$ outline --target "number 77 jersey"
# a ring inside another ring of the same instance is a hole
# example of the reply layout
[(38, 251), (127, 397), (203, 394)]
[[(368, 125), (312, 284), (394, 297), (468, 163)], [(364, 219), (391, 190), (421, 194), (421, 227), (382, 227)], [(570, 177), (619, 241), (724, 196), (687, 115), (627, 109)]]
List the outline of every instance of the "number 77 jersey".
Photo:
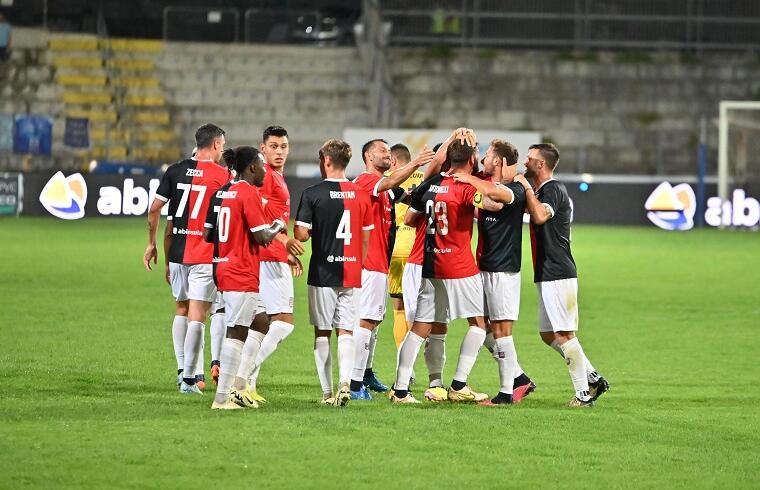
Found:
[(308, 188), (302, 193), (296, 217), (296, 225), (304, 227), (310, 230), (312, 241), (312, 254), (310, 259), (307, 283), (312, 286), (357, 288), (361, 287), (361, 278), (363, 247), (363, 232), (374, 229), (368, 194), (346, 179), (327, 179), (322, 182)]
[(471, 185), (456, 181), (448, 174), (442, 173), (431, 177), (420, 185), (413, 193), (409, 209), (414, 213), (423, 214), (425, 224), (424, 229), (418, 227), (417, 233), (424, 233), (424, 254), (422, 272), (422, 277), (438, 279), (456, 279), (468, 277), (478, 274), (479, 270), (472, 252), (471, 240), (472, 240), (476, 190)]
[(168, 217), (173, 235), (169, 252), (169, 262), (181, 264), (211, 264), (213, 257), (213, 246), (203, 240), (203, 229), (209, 203), (214, 192), (230, 180), (230, 173), (226, 168), (212, 161), (200, 161), (193, 159), (187, 159), (170, 166), (162, 178), (156, 193), (156, 199), (169, 203)]

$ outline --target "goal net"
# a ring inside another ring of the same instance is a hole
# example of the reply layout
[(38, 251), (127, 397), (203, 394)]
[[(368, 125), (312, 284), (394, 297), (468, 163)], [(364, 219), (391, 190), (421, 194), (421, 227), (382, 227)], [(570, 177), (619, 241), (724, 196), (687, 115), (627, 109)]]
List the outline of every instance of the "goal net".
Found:
[(760, 196), (760, 101), (721, 101), (720, 106), (719, 129), (718, 188), (719, 197), (724, 200), (731, 199), (730, 193), (735, 189), (742, 189), (749, 195)]

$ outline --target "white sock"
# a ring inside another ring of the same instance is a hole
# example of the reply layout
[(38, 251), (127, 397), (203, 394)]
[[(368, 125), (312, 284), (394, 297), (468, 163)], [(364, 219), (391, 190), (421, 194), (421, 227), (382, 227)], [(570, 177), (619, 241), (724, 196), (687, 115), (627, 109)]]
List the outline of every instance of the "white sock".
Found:
[(195, 369), (201, 346), (204, 327), (203, 322), (191, 321), (188, 324), (184, 345), (184, 377), (187, 378), (192, 377)]
[(588, 359), (584, 351), (584, 357), (585, 367), (587, 375), (587, 379), (589, 383), (594, 383), (598, 381), (600, 377)]
[(196, 377), (200, 375), (204, 375), (205, 350), (205, 325), (203, 325), (204, 329), (203, 327), (201, 334), (201, 343), (199, 349), (198, 357), (195, 368), (194, 373)]
[[(260, 348), (265, 335), (263, 333), (253, 330), (249, 330), (243, 349), (240, 364), (237, 373), (236, 378), (240, 378), (243, 384), (246, 383), (253, 370), (255, 360)], [(237, 386), (240, 388), (244, 388), (244, 386)]]
[(228, 399), (230, 390), (240, 363), (244, 344), (242, 341), (225, 337), (220, 355), (220, 374), (215, 399), (216, 402), (223, 403)]
[(477, 358), (478, 353), (484, 342), (486, 335), (485, 330), (476, 326), (471, 325), (462, 342), (458, 361), (454, 377), (454, 380), (466, 383), (467, 379), (474, 364)]
[(415, 361), (422, 345), (425, 339), (411, 331), (408, 331), (400, 346), (398, 358), (398, 364), (394, 386), (395, 390), (408, 390), (410, 380)]
[(177, 370), (184, 369), (184, 344), (187, 331), (187, 317), (178, 315), (174, 317), (172, 328), (172, 333), (175, 356), (177, 363)]
[(443, 387), (442, 375), (446, 357), (445, 344), (446, 334), (431, 334), (428, 338), (425, 345), (424, 355), (425, 361), (429, 375), (429, 387)]
[(280, 343), (292, 333), (294, 329), (294, 325), (279, 320), (271, 322), (267, 333), (262, 342), (255, 361), (255, 368), (249, 379), (249, 383), (255, 392), (256, 384), (260, 368), (264, 361), (275, 352)]
[(211, 353), (212, 361), (216, 361), (220, 360), (222, 345), (225, 336), (224, 313), (216, 313), (211, 316), (210, 323), (210, 331)]
[(338, 335), (338, 344), (339, 374), (339, 384), (349, 384), (353, 367), (355, 355), (354, 352), (355, 351), (354, 340), (351, 334)]
[(366, 363), (366, 369), (373, 369), (373, 363), (374, 359), (375, 351), (380, 325), (378, 324), (372, 332), (369, 343), (369, 348), (368, 357)]
[(361, 382), (364, 378), (365, 367), (367, 363), (370, 351), (370, 344), (373, 333), (372, 331), (363, 327), (356, 327), (353, 332), (355, 354), (351, 378), (352, 380)]
[(561, 345), (561, 348), (567, 364), (571, 379), (576, 392), (576, 396), (582, 400), (588, 400), (590, 397), (586, 369), (584, 352), (577, 337), (575, 337)]
[(491, 354), (495, 354), (495, 339), (493, 335), (493, 332), (488, 332), (484, 341), (484, 345)]
[(508, 394), (512, 394), (515, 375), (515, 367), (516, 353), (513, 340), (511, 336), (508, 336), (495, 339), (496, 349), (494, 356), (497, 362), (499, 370), (500, 388), (500, 392)]
[(332, 386), (332, 376), (331, 353), (329, 341), (329, 337), (315, 337), (314, 355), (317, 372), (324, 395), (332, 395), (333, 391)]

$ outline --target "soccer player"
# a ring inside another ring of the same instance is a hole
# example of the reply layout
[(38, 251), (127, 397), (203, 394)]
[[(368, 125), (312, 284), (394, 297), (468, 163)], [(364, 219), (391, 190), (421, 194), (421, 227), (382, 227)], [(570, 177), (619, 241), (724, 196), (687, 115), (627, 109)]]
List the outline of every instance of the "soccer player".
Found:
[(157, 260), (156, 233), (162, 208), (168, 201), (169, 209), (167, 220), (171, 221), (172, 235), (169, 253), (169, 277), (176, 302), (188, 302), (186, 328), (182, 319), (176, 317), (172, 328), (176, 354), (181, 343), (184, 363), (178, 377), (182, 377), (180, 392), (186, 394), (201, 394), (194, 373), (203, 340), (204, 322), (216, 292), (212, 271), (213, 246), (203, 241), (203, 224), (211, 194), (231, 179), (229, 171), (219, 164), (225, 143), (225, 131), (212, 124), (205, 124), (196, 131), (195, 138), (198, 150), (195, 157), (181, 161), (169, 167), (163, 176), (148, 214), (148, 243), (142, 260), (147, 270), (151, 270), (151, 261), (155, 264)]
[[(267, 401), (257, 392), (257, 380), (261, 365), (277, 348), (280, 343), (294, 331), (293, 309), (294, 301), (293, 274), (301, 275), (302, 269), (301, 262), (293, 255), (289, 253), (282, 241), (274, 241), (269, 246), (260, 248), (260, 282), (267, 285), (261, 291), (261, 296), (271, 323), (259, 350), (255, 368), (249, 382), (254, 398), (261, 402)], [(264, 156), (266, 173), (260, 190), (266, 215), (269, 220), (283, 219), (286, 225), (282, 233), (287, 237), (287, 228), (290, 212), (290, 194), (283, 174), (289, 151), (288, 135), (286, 129), (280, 126), (271, 126), (264, 129), (260, 151)], [(297, 240), (291, 239), (290, 247), (296, 247), (303, 254), (303, 248)]]
[[(312, 253), (308, 273), (308, 291), (310, 320), (315, 329), (315, 343), (314, 352), (316, 367), (323, 393), (322, 403), (345, 406), (351, 398), (349, 383), (354, 362), (355, 349), (352, 334), (357, 318), (354, 296), (362, 284), (362, 265), (366, 256), (371, 232), (374, 226), (369, 197), (360, 187), (346, 179), (345, 170), (351, 158), (351, 148), (346, 142), (333, 139), (326, 142), (319, 150), (320, 168), (324, 181), (306, 189), (302, 194), (297, 213), (294, 237), (303, 242), (313, 238)], [(331, 363), (329, 338), (334, 327), (338, 338), (339, 374), (339, 390), (333, 398)]]
[[(575, 333), (578, 329), (577, 274), (570, 247), (572, 206), (565, 186), (552, 177), (559, 161), (559, 150), (552, 144), (536, 144), (531, 146), (525, 162), (526, 170), (525, 175), (517, 175), (514, 180), (524, 186), (526, 197), (526, 207), (531, 219), (530, 228), (534, 267), (534, 278), (538, 292), (538, 318), (540, 335), (543, 341), (564, 357), (575, 389), (575, 395), (567, 405), (574, 407), (591, 407), (596, 399), (609, 389), (607, 381), (597, 373), (587, 358)], [(533, 181), (532, 187), (527, 178)]]
[(353, 182), (370, 196), (371, 210), (374, 227), (370, 235), (369, 247), (362, 271), (359, 313), (360, 324), (353, 332), (356, 352), (350, 387), (352, 399), (371, 400), (368, 388), (374, 391), (385, 392), (389, 388), (378, 380), (369, 361), (373, 356), (378, 326), (385, 316), (388, 287), (388, 275), (391, 252), (395, 241), (395, 217), (393, 205), (405, 195), (404, 190), (398, 186), (407, 179), (422, 165), (429, 163), (435, 153), (426, 146), (415, 159), (406, 165), (385, 176), (391, 165), (391, 153), (387, 141), (380, 139), (368, 141), (362, 148), (362, 155), (366, 169)]
[[(270, 225), (266, 217), (257, 187), (262, 185), (265, 172), (258, 150), (248, 145), (224, 151), (224, 160), (230, 168), (235, 170), (236, 180), (223, 186), (215, 192), (205, 220), (205, 240), (214, 244), (214, 280), (224, 299), (227, 331), (222, 349), (219, 381), (212, 409), (257, 408), (257, 404), (246, 385), (264, 336), (261, 326), (254, 324), (254, 318), (264, 313), (264, 307), (259, 295), (259, 245), (269, 244), (285, 227), (284, 221), (277, 219)], [(264, 318), (264, 324), (268, 323), (268, 319)]]
[[(403, 202), (397, 202), (394, 207), (396, 231), (389, 269), (389, 294), (392, 300), (394, 320), (393, 326), (394, 340), (398, 349), (410, 327), (406, 319), (403, 298), (402, 275), (415, 239), (415, 228), (404, 224), (404, 217), (409, 205)], [(404, 144), (395, 144), (390, 148), (391, 154), (391, 172), (411, 162), (411, 155), (409, 149)], [(423, 180), (423, 173), (417, 170), (399, 186), (408, 193), (420, 185)]]
[[(512, 336), (512, 328), (519, 315), (521, 279), (520, 274), (523, 219), (525, 204), (525, 192), (522, 185), (513, 181), (517, 171), (518, 151), (511, 143), (496, 139), (492, 141), (482, 161), (484, 167), (481, 175), (455, 173), (455, 180), (473, 185), (482, 195), (484, 199), (497, 203), (498, 210), (479, 209), (477, 259), (483, 282), (485, 295), (484, 300), (486, 320), (490, 332), (486, 339), (486, 345), (492, 353), (499, 369), (500, 387), (499, 393), (491, 400), (482, 404), (508, 404), (519, 401), (535, 389), (535, 385), (524, 373), (519, 365)], [(490, 180), (481, 180), (485, 176)]]
[(419, 403), (407, 390), (414, 362), (422, 344), (431, 332), (434, 323), (444, 324), (458, 318), (467, 318), (470, 326), (462, 343), (455, 375), (448, 392), (448, 400), (456, 402), (470, 401), (479, 402), (488, 399), (487, 394), (474, 392), (467, 384), (467, 378), (475, 362), (486, 335), (483, 313), (483, 284), (471, 248), (476, 191), (471, 185), (455, 181), (453, 175), (472, 172), (477, 163), (475, 146), (456, 140), (449, 144), (446, 153), (451, 173), (441, 173), (426, 180), (414, 193), (404, 222), (413, 227), (423, 218), (426, 223), (422, 278), (413, 325), (400, 348), (395, 389), (390, 401), (397, 403)]

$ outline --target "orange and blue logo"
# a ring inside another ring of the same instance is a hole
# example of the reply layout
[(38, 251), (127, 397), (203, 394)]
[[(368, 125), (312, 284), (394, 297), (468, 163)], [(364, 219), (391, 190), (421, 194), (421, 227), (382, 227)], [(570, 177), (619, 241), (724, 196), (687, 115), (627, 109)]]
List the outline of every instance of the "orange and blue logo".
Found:
[(84, 217), (84, 209), (87, 198), (87, 187), (82, 175), (78, 173), (65, 177), (63, 173), (59, 171), (46, 183), (39, 197), (40, 202), (50, 214), (59, 218), (69, 220), (79, 219)]
[(696, 209), (696, 198), (691, 186), (684, 183), (672, 186), (667, 182), (663, 182), (655, 188), (646, 201), (644, 206), (647, 211), (647, 217), (657, 226), (666, 230), (690, 230), (694, 225), (694, 217)]

